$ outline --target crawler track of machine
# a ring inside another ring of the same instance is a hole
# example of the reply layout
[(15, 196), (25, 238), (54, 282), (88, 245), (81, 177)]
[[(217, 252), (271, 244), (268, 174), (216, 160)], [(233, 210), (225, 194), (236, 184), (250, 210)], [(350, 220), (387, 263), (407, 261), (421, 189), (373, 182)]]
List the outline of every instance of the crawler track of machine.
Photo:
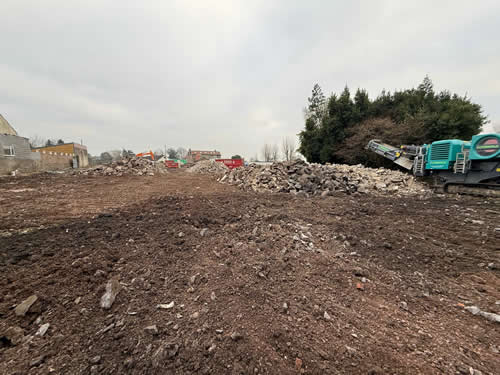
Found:
[(444, 184), (443, 189), (445, 193), (458, 194), (477, 196), (487, 197), (491, 197), (500, 198), (500, 184), (496, 183), (489, 183), (467, 184), (466, 185), (459, 183), (449, 183), (445, 185)]

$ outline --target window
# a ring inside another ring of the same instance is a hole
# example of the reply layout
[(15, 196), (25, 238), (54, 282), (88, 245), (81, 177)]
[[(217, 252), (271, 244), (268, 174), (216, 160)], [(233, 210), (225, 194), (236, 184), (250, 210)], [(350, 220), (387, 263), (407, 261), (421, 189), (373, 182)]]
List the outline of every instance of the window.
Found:
[(3, 151), (5, 156), (15, 156), (15, 153), (14, 146), (4, 146)]

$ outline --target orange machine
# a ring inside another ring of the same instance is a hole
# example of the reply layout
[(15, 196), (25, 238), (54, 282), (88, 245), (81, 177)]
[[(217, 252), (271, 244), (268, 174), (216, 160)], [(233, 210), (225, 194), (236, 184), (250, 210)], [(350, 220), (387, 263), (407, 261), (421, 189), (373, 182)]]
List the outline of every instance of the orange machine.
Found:
[(155, 160), (154, 153), (150, 150), (149, 152), (145, 152), (136, 154), (137, 157), (144, 157), (149, 158), (154, 161)]

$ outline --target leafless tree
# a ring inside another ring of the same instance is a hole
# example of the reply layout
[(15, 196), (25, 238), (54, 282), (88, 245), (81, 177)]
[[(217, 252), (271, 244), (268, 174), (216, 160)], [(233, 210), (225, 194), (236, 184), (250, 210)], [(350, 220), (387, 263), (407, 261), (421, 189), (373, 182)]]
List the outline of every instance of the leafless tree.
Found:
[(267, 162), (272, 161), (272, 146), (269, 144), (264, 144), (262, 151), (263, 160)]
[(120, 160), (122, 157), (122, 151), (120, 150), (109, 150), (111, 151), (107, 151), (107, 152), (111, 157), (113, 161), (118, 160)]
[(271, 160), (274, 162), (278, 161), (279, 157), (279, 149), (278, 145), (274, 144), (273, 144), (271, 148)]
[(185, 159), (185, 158), (187, 155), (187, 150), (183, 147), (178, 147), (176, 151), (177, 151), (178, 158), (181, 159)]
[(282, 153), (286, 161), (290, 161), (294, 159), (295, 157), (295, 143), (293, 139), (289, 137), (287, 137), (282, 139)]
[(164, 150), (163, 150), (160, 148), (159, 148), (154, 151), (154, 154), (156, 160), (157, 160), (164, 156)]
[(34, 148), (38, 147), (42, 147), (46, 145), (47, 141), (47, 139), (38, 135), (34, 135), (34, 136), (29, 138), (29, 141), (32, 147)]

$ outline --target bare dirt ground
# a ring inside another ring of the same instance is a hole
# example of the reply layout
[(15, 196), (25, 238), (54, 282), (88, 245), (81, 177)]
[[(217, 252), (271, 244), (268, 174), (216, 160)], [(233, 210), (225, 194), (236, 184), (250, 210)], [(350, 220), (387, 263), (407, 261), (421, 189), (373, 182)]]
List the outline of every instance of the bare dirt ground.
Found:
[[(500, 370), (500, 325), (463, 309), (471, 304), (491, 313), (500, 313), (500, 233), (500, 202), (492, 199), (435, 196), (425, 199), (345, 195), (325, 198), (300, 198), (285, 194), (246, 193), (203, 176), (179, 173), (155, 177), (95, 177), (52, 175), (0, 179), (0, 374), (300, 374), (498, 374)], [(118, 279), (122, 288), (109, 311), (99, 306), (107, 280)], [(39, 298), (23, 317), (15, 315), (15, 307), (34, 293)], [(34, 335), (45, 322), (51, 325), (44, 335)], [(17, 340), (12, 339), (13, 328), (20, 335)]]

